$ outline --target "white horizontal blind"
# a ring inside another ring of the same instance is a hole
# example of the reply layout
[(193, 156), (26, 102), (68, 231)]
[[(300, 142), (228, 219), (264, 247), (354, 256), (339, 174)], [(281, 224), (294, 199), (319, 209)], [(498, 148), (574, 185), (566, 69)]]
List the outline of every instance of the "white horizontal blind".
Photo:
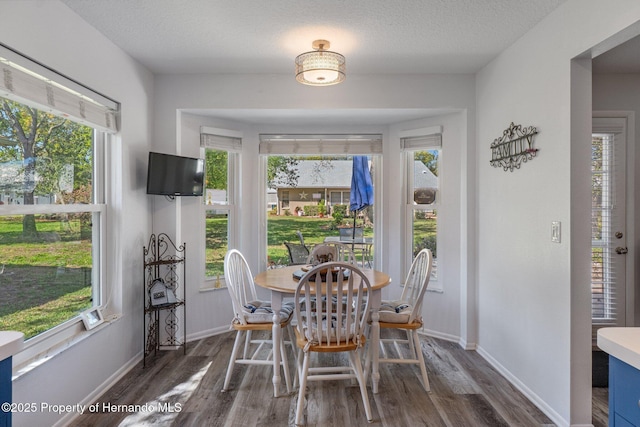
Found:
[(615, 251), (618, 242), (615, 236), (615, 231), (620, 229), (621, 224), (617, 224), (616, 201), (615, 191), (616, 187), (616, 157), (614, 153), (615, 134), (594, 134), (592, 142), (592, 265), (591, 284), (592, 306), (592, 321), (594, 325), (607, 325), (616, 324), (618, 315), (618, 301), (617, 276), (620, 258)]
[(434, 134), (432, 135), (422, 136), (401, 138), (401, 149), (406, 151), (434, 148), (438, 148), (442, 146), (442, 138), (441, 134)]
[(399, 134), (400, 138), (401, 148), (404, 151), (412, 151), (423, 150), (431, 148), (438, 148), (442, 146), (442, 126), (432, 126), (426, 128), (414, 129), (403, 131)]
[(119, 104), (97, 93), (38, 63), (20, 55), (9, 49), (0, 45), (0, 96), (38, 109), (47, 112), (79, 122), (106, 132), (114, 133), (118, 132)]
[(217, 135), (201, 133), (201, 147), (222, 150), (238, 153), (242, 151), (242, 141), (240, 138)]
[(382, 136), (377, 134), (373, 135), (268, 135), (264, 134), (260, 136), (260, 144), (259, 153), (265, 155), (354, 155), (382, 154)]

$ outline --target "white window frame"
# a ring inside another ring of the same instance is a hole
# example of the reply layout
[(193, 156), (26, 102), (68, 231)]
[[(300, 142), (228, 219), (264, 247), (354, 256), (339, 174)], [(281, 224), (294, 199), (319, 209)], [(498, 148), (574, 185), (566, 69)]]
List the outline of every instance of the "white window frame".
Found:
[[(442, 135), (442, 126), (433, 126), (433, 127), (417, 129), (400, 132), (401, 149), (403, 157), (404, 170), (403, 189), (404, 219), (403, 230), (403, 278), (407, 274), (413, 261), (413, 216), (416, 211), (438, 210), (438, 216), (442, 216), (442, 191), (443, 185), (442, 178), (444, 174), (442, 169), (443, 163), (442, 159), (443, 151), (441, 133)], [(413, 196), (414, 152), (427, 150), (439, 150), (438, 167), (438, 189), (434, 203), (427, 205), (420, 205), (414, 204)], [(428, 292), (444, 292), (443, 258), (439, 255), (438, 262), (437, 276), (430, 278)], [(442, 254), (441, 221), (438, 219), (436, 234), (436, 246), (438, 250), (438, 254)]]
[(231, 130), (201, 126), (201, 156), (206, 159), (206, 149), (227, 151), (228, 155), (227, 184), (227, 202), (208, 205), (206, 201), (206, 184), (204, 189), (205, 193), (201, 207), (202, 226), (200, 247), (204, 249), (201, 265), (202, 289), (206, 290), (215, 289), (222, 289), (226, 287), (224, 275), (218, 277), (206, 275), (205, 265), (206, 225), (206, 213), (212, 211), (226, 211), (228, 216), (228, 231), (227, 238), (228, 249), (238, 248), (240, 240), (239, 231), (240, 220), (239, 216), (240, 196), (240, 173), (242, 142), (242, 133)]
[[(266, 206), (267, 182), (267, 160), (270, 155), (284, 156), (293, 155), (367, 155), (372, 157), (375, 166), (372, 176), (374, 187), (374, 216), (376, 220), (374, 224), (374, 266), (381, 266), (384, 255), (384, 249), (382, 243), (383, 225), (382, 207), (383, 203), (382, 184), (383, 159), (382, 150), (383, 142), (381, 134), (328, 134), (322, 135), (300, 134), (285, 134), (281, 135), (269, 134), (261, 134), (259, 150), (260, 158), (261, 193), (260, 206)], [(260, 268), (264, 270), (267, 268), (267, 209), (260, 209), (260, 237), (259, 250)]]

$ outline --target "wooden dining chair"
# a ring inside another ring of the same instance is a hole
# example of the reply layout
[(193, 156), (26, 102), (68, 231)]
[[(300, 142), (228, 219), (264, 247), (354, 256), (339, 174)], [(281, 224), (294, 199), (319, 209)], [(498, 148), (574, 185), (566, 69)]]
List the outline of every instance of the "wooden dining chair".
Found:
[[(227, 288), (231, 297), (234, 316), (230, 327), (237, 331), (222, 391), (227, 392), (235, 364), (273, 366), (273, 339), (256, 339), (252, 338), (252, 332), (261, 331), (270, 335), (272, 331), (274, 314), (269, 301), (258, 300), (252, 273), (245, 258), (238, 250), (232, 249), (227, 252), (224, 259), (224, 271)], [(288, 330), (290, 339), (289, 343), (292, 343), (291, 320), (294, 308), (292, 303), (284, 303), (279, 313), (280, 326)], [(284, 338), (280, 340), (281, 365), (284, 371), (287, 392), (291, 392), (291, 381), (288, 366)], [(243, 347), (241, 358), (239, 355), (241, 347)]]
[[(372, 415), (367, 393), (366, 380), (358, 352), (364, 351), (365, 337), (364, 333), (369, 305), (366, 293), (370, 291), (370, 282), (357, 265), (341, 262), (327, 262), (310, 269), (306, 275), (302, 277), (297, 287), (294, 300), (297, 323), (295, 330), (296, 336), (296, 343), (299, 349), (298, 364), (299, 392), (296, 409), (295, 423), (299, 426), (303, 421), (303, 412), (305, 404), (305, 394), (308, 381), (354, 379), (358, 382), (367, 419), (372, 421)], [(336, 366), (336, 358), (331, 358), (326, 366), (318, 366), (324, 358), (315, 358), (311, 367), (311, 354), (315, 353), (348, 353), (349, 365)], [(324, 298), (329, 294), (333, 294), (334, 298)]]
[[(380, 354), (379, 363), (390, 363), (419, 364), (424, 390), (429, 391), (430, 387), (422, 351), (417, 330), (423, 327), (423, 321), (421, 313), (423, 299), (430, 280), (433, 261), (432, 252), (428, 249), (422, 249), (415, 257), (405, 281), (400, 300), (382, 301), (379, 311), (380, 339)], [(385, 329), (403, 330), (405, 334), (398, 337), (383, 337)], [(405, 357), (407, 347), (409, 356)]]

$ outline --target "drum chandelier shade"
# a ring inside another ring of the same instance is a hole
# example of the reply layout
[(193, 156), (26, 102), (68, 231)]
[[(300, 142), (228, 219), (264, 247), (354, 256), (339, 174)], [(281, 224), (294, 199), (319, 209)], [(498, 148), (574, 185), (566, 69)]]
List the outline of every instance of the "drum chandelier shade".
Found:
[(325, 86), (337, 84), (345, 80), (346, 74), (345, 57), (338, 53), (326, 50), (330, 47), (329, 41), (323, 40), (315, 40), (312, 45), (315, 50), (301, 54), (295, 59), (296, 69), (296, 80), (301, 83), (314, 86)]

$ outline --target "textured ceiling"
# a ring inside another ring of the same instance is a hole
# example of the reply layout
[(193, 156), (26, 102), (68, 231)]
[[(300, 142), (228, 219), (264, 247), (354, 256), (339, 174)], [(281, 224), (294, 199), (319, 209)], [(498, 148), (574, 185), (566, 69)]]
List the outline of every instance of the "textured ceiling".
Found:
[(311, 50), (311, 41), (322, 38), (331, 41), (331, 48), (347, 57), (347, 79), (350, 74), (427, 73), (474, 73), (530, 29), (565, 0), (263, 0), (61, 0), (69, 7), (115, 43), (155, 73), (292, 73), (295, 55)]

